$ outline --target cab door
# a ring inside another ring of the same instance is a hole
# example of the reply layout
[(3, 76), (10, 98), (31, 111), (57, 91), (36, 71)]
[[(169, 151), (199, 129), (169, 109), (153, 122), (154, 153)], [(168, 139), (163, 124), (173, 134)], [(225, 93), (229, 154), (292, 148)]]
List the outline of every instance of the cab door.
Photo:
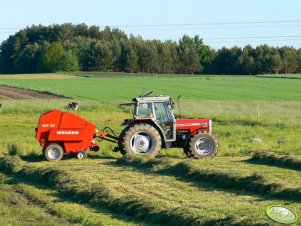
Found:
[(167, 103), (169, 102), (155, 102), (154, 104), (155, 114), (155, 118), (157, 123), (161, 126), (164, 133), (166, 137), (166, 141), (175, 141), (176, 136), (175, 119), (171, 111), (171, 106)]

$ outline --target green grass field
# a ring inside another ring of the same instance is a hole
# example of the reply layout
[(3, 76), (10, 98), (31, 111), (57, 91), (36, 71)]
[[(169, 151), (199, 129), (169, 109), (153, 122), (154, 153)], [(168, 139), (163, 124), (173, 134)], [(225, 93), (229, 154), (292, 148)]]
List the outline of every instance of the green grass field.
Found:
[(233, 76), (191, 76), (183, 77), (173, 76), (163, 77), (157, 76), (153, 77), (149, 76), (139, 77), (105, 77), (101, 78), (97, 77), (69, 77), (62, 75), (56, 79), (52, 79), (49, 75), (44, 79), (39, 78), (23, 79), (17, 78), (11, 79), (7, 76), (1, 79), (0, 83), (10, 85), (36, 90), (45, 91), (49, 91), (53, 93), (62, 94), (74, 98), (82, 98), (104, 102), (106, 103), (117, 102), (121, 100), (127, 101), (131, 98), (150, 90), (155, 89), (158, 94), (167, 94), (175, 98), (180, 94), (186, 99), (193, 100), (301, 100), (301, 95), (300, 91), (301, 80), (297, 79), (287, 79), (281, 78), (277, 79), (261, 77)]
[[(0, 75), (0, 85), (7, 85), (64, 95), (70, 99), (24, 100), (0, 100), (2, 107), (0, 114), (0, 158), (0, 186), (3, 192), (0, 198), (0, 224), (23, 225), (69, 225), (226, 225), (276, 225), (265, 216), (265, 208), (270, 205), (278, 204), (293, 208), (300, 216), (301, 186), (301, 143), (300, 139), (301, 129), (301, 79), (292, 79), (268, 77), (202, 76), (127, 77), (123, 76), (108, 77), (60, 75)], [(213, 119), (213, 132), (219, 142), (220, 147), (217, 157), (210, 159), (195, 160), (186, 158), (182, 149), (162, 150), (160, 158), (122, 158), (121, 154), (111, 152), (114, 144), (102, 141), (100, 153), (89, 153), (89, 158), (83, 161), (75, 159), (67, 158), (57, 163), (46, 162), (41, 156), (41, 148), (34, 138), (36, 126), (41, 113), (55, 108), (63, 110), (70, 100), (79, 102), (78, 115), (96, 124), (99, 129), (108, 126), (119, 132), (122, 128), (119, 123), (131, 116), (129, 109), (119, 107), (118, 103), (129, 102), (133, 97), (155, 88), (157, 94), (169, 94), (176, 100), (177, 95), (182, 94), (182, 108), (184, 116), (200, 118), (204, 117)], [(251, 137), (259, 137), (263, 143), (249, 143)], [(13, 148), (17, 156), (11, 158), (7, 153)], [(25, 214), (27, 220), (22, 220)]]

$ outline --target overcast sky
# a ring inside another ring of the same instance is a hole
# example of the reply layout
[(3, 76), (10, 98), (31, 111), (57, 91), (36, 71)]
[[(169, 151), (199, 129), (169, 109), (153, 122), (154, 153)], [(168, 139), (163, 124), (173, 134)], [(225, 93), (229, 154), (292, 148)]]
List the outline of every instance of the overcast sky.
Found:
[(301, 0), (251, 0), (247, 1), (241, 0), (152, 0), (109, 0), (105, 1), (99, 0), (53, 0), (49, 1), (37, 0), (0, 0), (0, 43), (23, 27), (40, 24), (47, 25), (56, 23), (60, 24), (69, 22), (75, 24), (84, 23), (88, 25), (106, 26), (118, 27), (129, 34), (140, 35), (145, 39), (173, 40), (178, 41), (183, 34), (194, 35), (198, 34), (203, 38), (205, 43), (217, 49), (223, 46), (231, 47), (235, 45), (242, 46), (249, 44), (254, 46), (265, 43), (275, 46), (291, 45), (297, 48), (301, 48)]

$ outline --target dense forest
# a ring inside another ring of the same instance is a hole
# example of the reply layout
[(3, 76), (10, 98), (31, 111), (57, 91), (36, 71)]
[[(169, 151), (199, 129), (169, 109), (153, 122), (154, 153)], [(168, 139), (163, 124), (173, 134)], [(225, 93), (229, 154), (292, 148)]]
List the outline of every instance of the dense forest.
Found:
[(250, 45), (243, 47), (223, 48), (216, 50), (205, 44), (199, 36), (191, 37), (184, 35), (178, 42), (154, 40), (145, 40), (138, 36), (128, 35), (119, 29), (107, 27), (101, 30), (96, 26), (64, 24), (60, 25), (43, 26), (41, 25), (28, 27), (11, 36), (0, 45), (0, 73), (27, 73), (69, 71), (110, 71), (135, 73), (139, 72), (152, 73), (211, 74), (241, 74), (288, 73), (301, 73), (301, 50), (286, 46), (277, 48), (266, 45), (261, 45), (254, 48)]

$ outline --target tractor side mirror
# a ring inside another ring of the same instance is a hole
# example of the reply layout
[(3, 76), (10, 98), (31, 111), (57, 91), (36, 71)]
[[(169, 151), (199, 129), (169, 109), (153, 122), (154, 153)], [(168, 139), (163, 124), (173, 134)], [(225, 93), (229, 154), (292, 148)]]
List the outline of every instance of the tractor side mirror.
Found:
[(182, 115), (180, 101), (181, 96), (180, 94), (177, 98), (178, 106), (179, 114), (179, 118), (182, 118)]
[(171, 102), (169, 106), (171, 106), (171, 109), (174, 109), (175, 103), (173, 102)]

